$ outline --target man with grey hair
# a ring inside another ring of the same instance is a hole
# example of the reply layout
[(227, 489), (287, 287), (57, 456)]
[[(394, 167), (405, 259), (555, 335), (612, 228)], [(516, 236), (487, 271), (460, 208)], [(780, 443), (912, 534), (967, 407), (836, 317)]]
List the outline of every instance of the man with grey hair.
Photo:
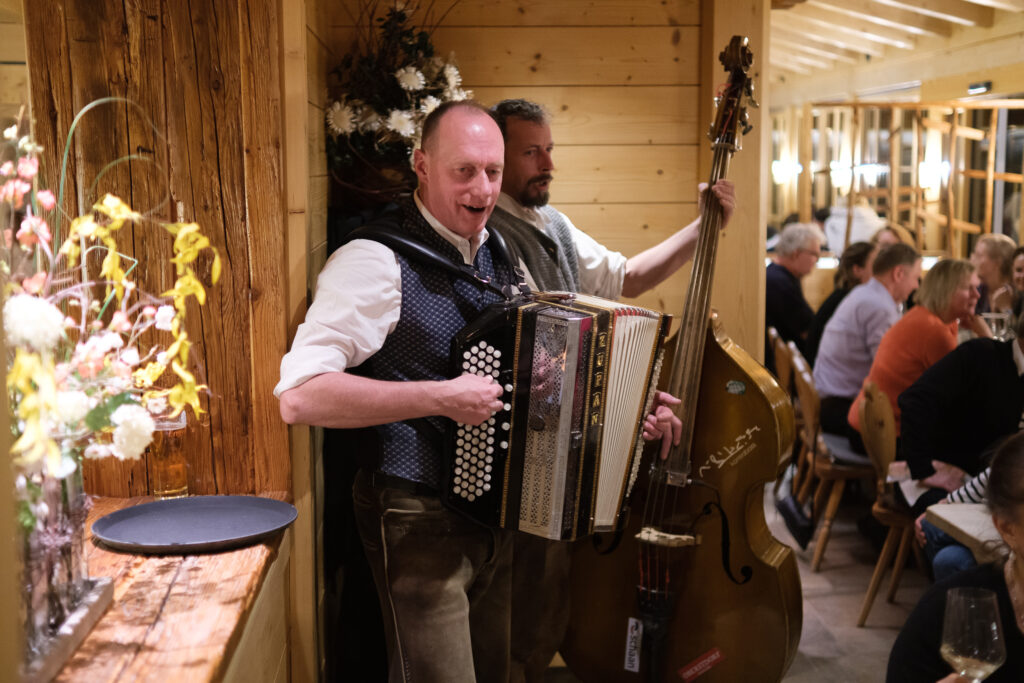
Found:
[[(794, 342), (805, 353), (804, 343), (807, 331), (815, 314), (804, 297), (800, 281), (814, 270), (826, 237), (816, 225), (809, 223), (792, 223), (784, 226), (776, 247), (773, 263), (768, 265), (766, 276), (766, 327), (774, 327), (784, 340)], [(770, 368), (774, 350), (769, 347), (766, 336), (765, 358)]]
[[(659, 284), (692, 258), (696, 245), (700, 221), (699, 217), (656, 246), (629, 258), (618, 252), (611, 251), (574, 226), (567, 216), (548, 205), (550, 184), (553, 179), (553, 142), (548, 113), (539, 105), (524, 99), (501, 101), (491, 109), (505, 140), (505, 162), (501, 193), (487, 227), (501, 234), (533, 287), (540, 290), (582, 292), (612, 299), (637, 296)], [(562, 641), (568, 621), (569, 544), (519, 533), (515, 538), (512, 589), (512, 681), (543, 681), (544, 672)], [(728, 222), (734, 207), (734, 188), (729, 181), (718, 181), (711, 191), (723, 207), (724, 223)], [(660, 401), (679, 402), (659, 391)]]

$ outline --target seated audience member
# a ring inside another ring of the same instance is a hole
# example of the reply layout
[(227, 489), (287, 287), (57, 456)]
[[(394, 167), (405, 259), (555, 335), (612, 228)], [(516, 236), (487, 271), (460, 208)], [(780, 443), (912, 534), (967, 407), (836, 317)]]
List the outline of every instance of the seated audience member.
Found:
[[(991, 333), (982, 318), (973, 312), (978, 298), (978, 280), (970, 261), (948, 259), (939, 262), (927, 273), (916, 295), (918, 305), (908, 312), (886, 332), (882, 339), (865, 381), (872, 381), (885, 393), (893, 407), (897, 432), (899, 434), (900, 414), (897, 398), (908, 387), (928, 368), (957, 347), (958, 325), (963, 325), (982, 337), (990, 337)], [(863, 386), (848, 413), (847, 418), (850, 425), (859, 432), (859, 407), (864, 395)]]
[(994, 444), (1019, 430), (1024, 409), (1024, 337), (1022, 325), (1020, 320), (1015, 329), (1019, 339), (1003, 341), (986, 338), (973, 339), (963, 343), (924, 372), (898, 399), (901, 416), (900, 458), (908, 464), (910, 479), (900, 482), (900, 489), (916, 514), (960, 487), (968, 476), (977, 475), (985, 466)]
[(813, 365), (824, 328), (841, 302), (854, 287), (870, 280), (872, 272), (871, 267), (877, 251), (875, 246), (867, 242), (857, 242), (850, 245), (841, 255), (834, 279), (834, 290), (819, 307), (808, 330), (805, 346), (805, 359)]
[(871, 367), (875, 354), (883, 336), (900, 317), (900, 305), (919, 284), (921, 259), (917, 251), (908, 245), (898, 244), (883, 248), (874, 260), (872, 278), (865, 284), (857, 286), (840, 304), (825, 328), (813, 370), (813, 378), (821, 399), (820, 422), (823, 431), (848, 436), (854, 449), (863, 453), (863, 446), (858, 433), (848, 426), (847, 417), (850, 407)]
[(971, 256), (971, 261), (975, 266), (978, 276), (981, 281), (980, 298), (976, 308), (977, 314), (993, 311), (1008, 310), (1012, 307), (1014, 292), (1012, 281), (1012, 264), (1016, 247), (1015, 243), (1008, 236), (997, 234), (989, 234), (979, 237)]
[(1004, 302), (1000, 301), (998, 310), (1010, 312), (1014, 321), (1021, 317), (1021, 314), (1024, 309), (1024, 247), (1017, 247), (1013, 253), (1012, 262), (1012, 279), (1011, 283), (1014, 290), (1011, 303), (1008, 308)]
[[(846, 206), (840, 205), (833, 207), (828, 218), (824, 223), (823, 229), (826, 236), (829, 250), (836, 254), (841, 253), (848, 244), (860, 241), (867, 241), (881, 228), (887, 224), (864, 200), (854, 205), (850, 231), (849, 240), (847, 240), (847, 220), (848, 210)], [(841, 202), (846, 200), (841, 198)]]
[(880, 249), (893, 244), (899, 244), (904, 243), (898, 232), (893, 227), (885, 226), (876, 231), (870, 239), (870, 243), (874, 245)]
[[(803, 294), (800, 281), (815, 269), (825, 237), (818, 228), (812, 224), (793, 223), (784, 227), (776, 247), (773, 262), (767, 266), (766, 281), (766, 327), (774, 327), (785, 341), (794, 341), (801, 351), (805, 352), (805, 337), (814, 315)], [(773, 350), (769, 348), (766, 337), (766, 360), (773, 358)]]
[[(926, 513), (921, 513), (915, 521), (915, 534), (919, 543), (924, 549), (932, 570), (934, 581), (941, 581), (957, 573), (974, 567), (977, 563), (972, 552), (965, 546), (958, 542), (951, 536), (926, 520)], [(988, 480), (991, 468), (987, 467), (978, 475), (970, 479), (958, 489), (950, 493), (938, 502), (955, 504), (968, 503), (980, 504), (986, 502)]]
[(1024, 563), (1021, 557), (1024, 552), (1024, 434), (1017, 434), (1001, 446), (993, 458), (988, 486), (987, 502), (995, 526), (1005, 545), (1008, 556), (1004, 561), (981, 565), (937, 583), (925, 594), (906, 621), (895, 642), (889, 658), (887, 676), (887, 683), (931, 683), (961, 680), (947, 675), (951, 668), (940, 655), (947, 590), (958, 587), (973, 587), (989, 589), (996, 594), (1006, 658), (1001, 667), (984, 680), (988, 683), (1017, 683), (1024, 680)]

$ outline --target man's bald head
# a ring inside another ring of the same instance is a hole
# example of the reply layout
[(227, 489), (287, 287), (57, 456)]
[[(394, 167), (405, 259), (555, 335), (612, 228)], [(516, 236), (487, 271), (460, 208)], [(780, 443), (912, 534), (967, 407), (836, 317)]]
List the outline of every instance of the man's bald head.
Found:
[(420, 147), (429, 152), (436, 143), (438, 129), (443, 118), (454, 110), (463, 110), (478, 111), (490, 118), (490, 110), (474, 100), (462, 100), (458, 101), (447, 101), (436, 108), (425, 118), (422, 130)]

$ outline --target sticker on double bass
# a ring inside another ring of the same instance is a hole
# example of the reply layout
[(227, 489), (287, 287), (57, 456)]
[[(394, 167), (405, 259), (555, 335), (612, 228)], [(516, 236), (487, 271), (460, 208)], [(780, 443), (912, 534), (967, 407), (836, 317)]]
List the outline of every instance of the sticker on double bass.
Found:
[(625, 654), (624, 669), (637, 674), (640, 670), (640, 660), (642, 647), (643, 629), (643, 623), (638, 619), (629, 617), (627, 629)]
[(685, 683), (689, 683), (708, 671), (714, 666), (725, 659), (719, 648), (715, 647), (700, 656), (679, 670), (678, 673)]

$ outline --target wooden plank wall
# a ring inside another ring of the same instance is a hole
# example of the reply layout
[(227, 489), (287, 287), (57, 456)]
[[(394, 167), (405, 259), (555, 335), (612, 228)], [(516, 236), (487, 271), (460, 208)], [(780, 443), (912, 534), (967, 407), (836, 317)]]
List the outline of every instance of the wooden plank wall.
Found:
[(28, 70), (26, 64), (25, 33), (20, 0), (0, 0), (0, 124), (6, 125), (11, 118), (16, 117), (21, 106), (28, 104)]
[[(696, 216), (698, 126), (700, 14), (699, 0), (642, 0), (626, 3), (615, 0), (524, 0), (496, 3), (485, 0), (461, 0), (434, 35), (434, 45), (443, 56), (454, 50), (466, 86), (485, 104), (518, 97), (539, 101), (551, 111), (556, 168), (551, 203), (567, 214), (577, 226), (608, 247), (632, 255), (661, 241)], [(681, 273), (636, 300), (640, 304), (679, 314), (682, 310), (687, 276)], [(347, 51), (352, 39), (351, 19), (340, 4), (332, 5), (329, 47), (339, 56)]]
[[(94, 109), (84, 120), (72, 144), (64, 209), (71, 216), (109, 190), (162, 221), (176, 220), (176, 203), (184, 205), (183, 220), (197, 221), (223, 256), (221, 283), (209, 290), (206, 306), (189, 309), (188, 324), (199, 379), (211, 387), (206, 424), (194, 425), (187, 439), (190, 491), (197, 494), (291, 492), (287, 434), (272, 394), (278, 362), (285, 349), (284, 234), (285, 213), (282, 172), (280, 5), (278, 0), (203, 0), (187, 3), (152, 0), (97, 0), (88, 4), (66, 0), (38, 0), (25, 5), (31, 92), (37, 137), (43, 146), (47, 182), (56, 187), (58, 162), (73, 114), (97, 98), (110, 95), (130, 98), (138, 107), (118, 103)], [(172, 281), (170, 236), (149, 225), (134, 229), (122, 250), (140, 260), (139, 279), (142, 287), (157, 292)], [(101, 495), (128, 496), (148, 493), (145, 461), (131, 464), (105, 460), (86, 466), (87, 488)], [(107, 173), (92, 192), (91, 186), (101, 166), (128, 153), (145, 157)]]

